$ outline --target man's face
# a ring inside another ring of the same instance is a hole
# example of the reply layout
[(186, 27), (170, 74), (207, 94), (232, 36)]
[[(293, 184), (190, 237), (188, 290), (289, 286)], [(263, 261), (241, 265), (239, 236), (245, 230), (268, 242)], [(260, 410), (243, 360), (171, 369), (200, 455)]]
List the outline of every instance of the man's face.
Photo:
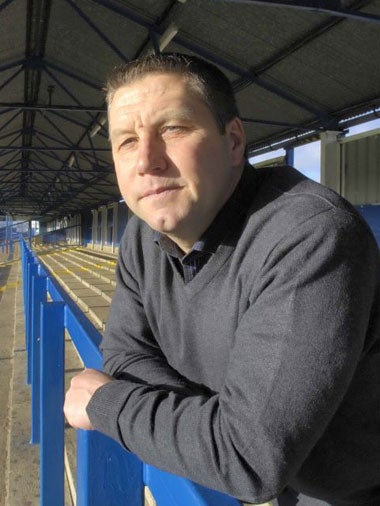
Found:
[(120, 190), (129, 208), (154, 229), (168, 236), (185, 251), (189, 250), (211, 223), (218, 212), (234, 190), (242, 172), (245, 139), (241, 121), (236, 118), (227, 124), (225, 133), (221, 134), (209, 108), (189, 86), (185, 78), (176, 74), (157, 73), (144, 76), (131, 84), (117, 89), (109, 110), (109, 123), (113, 157)]

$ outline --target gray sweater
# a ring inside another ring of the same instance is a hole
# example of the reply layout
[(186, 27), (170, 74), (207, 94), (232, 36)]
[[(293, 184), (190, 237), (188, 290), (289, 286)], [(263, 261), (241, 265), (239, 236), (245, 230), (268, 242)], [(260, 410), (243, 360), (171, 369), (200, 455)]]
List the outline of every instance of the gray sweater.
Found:
[(279, 495), (286, 485), (336, 506), (374, 506), (380, 504), (380, 319), (379, 252), (369, 229), (352, 207), (333, 192), (307, 179), (293, 169), (283, 167), (258, 171), (246, 169), (240, 184), (229, 204), (234, 215), (230, 226), (212, 257), (193, 280), (186, 285), (168, 255), (153, 241), (153, 231), (138, 218), (131, 218), (122, 241), (117, 271), (118, 281), (102, 346), (105, 370), (117, 379), (95, 391), (87, 410), (94, 427), (115, 439), (146, 462), (248, 502), (264, 502)]

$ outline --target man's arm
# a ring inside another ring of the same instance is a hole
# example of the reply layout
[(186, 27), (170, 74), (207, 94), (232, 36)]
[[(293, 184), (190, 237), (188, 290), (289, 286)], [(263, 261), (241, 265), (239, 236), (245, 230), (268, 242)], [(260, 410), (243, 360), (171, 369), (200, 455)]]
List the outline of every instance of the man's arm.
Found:
[[(218, 394), (185, 393), (153, 383), (144, 385), (138, 380), (128, 379), (112, 381), (97, 389), (88, 404), (87, 411), (94, 427), (111, 436), (148, 463), (251, 502), (263, 502), (276, 496), (296, 473), (324, 431), (343, 399), (354, 373), (363, 347), (378, 275), (374, 249), (368, 246), (367, 239), (355, 222), (349, 227), (334, 229), (326, 237), (326, 229), (314, 218), (307, 226), (299, 226), (291, 237), (284, 238), (269, 255), (258, 283), (262, 285), (261, 294), (246, 312), (237, 329), (224, 384)], [(252, 368), (252, 356), (260, 366)]]
[(105, 335), (101, 344), (104, 371), (116, 379), (127, 379), (141, 383), (175, 391), (184, 395), (192, 395), (198, 393), (211, 393), (207, 387), (190, 381), (169, 365), (153, 334), (142, 302), (138, 285), (124, 263), (122, 255), (120, 255), (116, 273), (117, 279), (117, 286), (113, 298), (107, 323)]

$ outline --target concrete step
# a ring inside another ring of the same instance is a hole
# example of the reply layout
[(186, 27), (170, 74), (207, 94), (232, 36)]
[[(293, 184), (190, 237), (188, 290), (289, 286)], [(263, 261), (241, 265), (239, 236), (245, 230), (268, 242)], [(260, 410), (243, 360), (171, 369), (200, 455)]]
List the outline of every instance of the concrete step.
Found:
[(77, 261), (84, 262), (82, 263), (87, 264), (91, 267), (97, 269), (101, 271), (108, 271), (114, 273), (116, 266), (116, 260), (110, 260), (103, 258), (95, 257), (84, 252), (76, 249), (72, 251), (64, 251), (65, 256), (70, 257)]
[(73, 269), (73, 262), (62, 257), (61, 253), (54, 253), (54, 255), (46, 254), (40, 257), (40, 259), (70, 296), (87, 315), (99, 330), (104, 330), (109, 311), (109, 307), (115, 287), (114, 286), (114, 281), (107, 282), (102, 278), (93, 275), (86, 270), (81, 268), (79, 262), (75, 262), (75, 273)]
[(92, 245), (88, 245), (86, 246), (79, 246), (78, 245), (77, 250), (81, 251), (90, 256), (90, 255), (96, 257), (106, 259), (113, 261), (117, 260), (118, 256), (118, 247), (113, 253), (112, 251), (108, 251), (104, 249), (100, 249), (99, 247), (93, 247)]
[(71, 253), (67, 252), (62, 252), (58, 253), (55, 253), (55, 255), (61, 262), (61, 263), (74, 272), (80, 273), (83, 276), (88, 278), (94, 276), (103, 279), (108, 282), (115, 282), (115, 276), (114, 269), (110, 269), (109, 266), (104, 267), (103, 265), (95, 262), (90, 261), (81, 257), (79, 258)]

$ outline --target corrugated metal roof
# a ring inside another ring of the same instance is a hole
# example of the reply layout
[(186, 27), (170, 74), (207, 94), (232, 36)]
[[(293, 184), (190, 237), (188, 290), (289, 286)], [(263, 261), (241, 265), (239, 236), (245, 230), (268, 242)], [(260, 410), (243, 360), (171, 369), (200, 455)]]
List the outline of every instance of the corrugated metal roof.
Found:
[(197, 54), (214, 62), (227, 74), (235, 89), (242, 116), (245, 120), (250, 152), (266, 151), (273, 143), (277, 147), (288, 142), (302, 142), (324, 129), (342, 128), (341, 120), (360, 113), (380, 110), (380, 2), (372, 0), (297, 1), (191, 0), (184, 2), (173, 0), (3, 0), (0, 4), (0, 176), (0, 213), (46, 219), (78, 212), (119, 198), (104, 123), (104, 98), (101, 89), (107, 73), (118, 63), (135, 58), (154, 47), (154, 43), (172, 23), (179, 30), (165, 50)]

